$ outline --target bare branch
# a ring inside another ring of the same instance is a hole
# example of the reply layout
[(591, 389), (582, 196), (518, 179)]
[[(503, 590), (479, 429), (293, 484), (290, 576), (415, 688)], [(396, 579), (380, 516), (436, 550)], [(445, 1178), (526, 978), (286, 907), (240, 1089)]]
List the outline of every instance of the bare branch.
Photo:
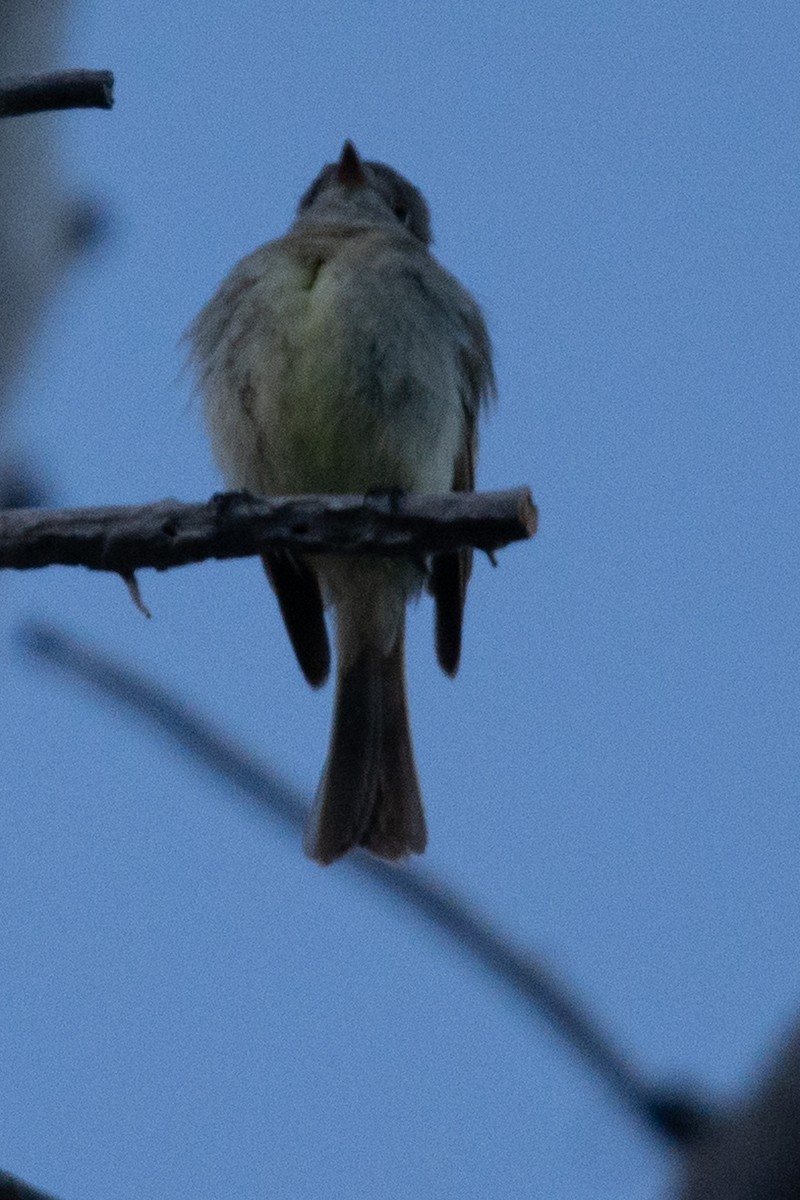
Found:
[(0, 118), (39, 112), (83, 107), (110, 109), (113, 105), (113, 90), (114, 78), (112, 72), (104, 70), (70, 70), (0, 81)]
[(60, 564), (116, 572), (127, 578), (144, 566), (162, 570), (211, 558), (224, 559), (258, 554), (277, 548), (316, 553), (415, 555), (470, 546), (489, 551), (532, 536), (536, 528), (536, 511), (527, 488), (503, 492), (400, 497), (318, 496), (257, 498), (244, 493), (224, 493), (201, 505), (166, 500), (142, 506), (53, 510), (16, 510), (0, 513), (0, 567), (24, 569)]
[[(541, 961), (492, 926), (457, 892), (428, 872), (417, 868), (390, 866), (359, 850), (343, 861), (341, 868), (352, 870), (410, 906), (494, 977), (509, 987), (530, 1011), (544, 1016), (650, 1130), (675, 1145), (688, 1145), (705, 1126), (705, 1115), (689, 1095), (672, 1094), (651, 1086), (624, 1056), (609, 1037)], [(302, 829), (308, 809), (303, 797), (278, 774), (164, 688), (53, 626), (32, 623), (21, 629), (21, 642), (30, 653), (84, 682), (149, 723), (214, 772), (225, 783), (294, 832)]]

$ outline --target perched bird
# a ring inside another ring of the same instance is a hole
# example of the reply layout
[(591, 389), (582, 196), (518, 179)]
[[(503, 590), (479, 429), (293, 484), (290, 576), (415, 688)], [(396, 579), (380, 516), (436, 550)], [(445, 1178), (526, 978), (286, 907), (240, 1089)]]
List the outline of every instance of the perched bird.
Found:
[[(413, 492), (436, 493), (474, 489), (477, 417), (494, 386), (489, 336), (476, 300), (432, 257), (429, 210), (420, 191), (388, 165), (362, 160), (348, 140), (337, 163), (326, 165), (301, 199), (291, 230), (240, 261), (188, 330), (213, 448), (228, 485), (258, 494)], [(404, 660), (405, 607), (426, 581), (420, 560), (326, 555), (304, 556), (271, 550), (262, 557), (301, 670), (310, 684), (320, 686), (329, 674), (330, 653), (323, 609), (333, 608), (337, 657), (337, 683), (329, 752), (305, 836), (306, 853), (327, 864), (359, 845), (388, 860), (425, 850), (426, 828), (409, 727)], [(436, 651), (443, 670), (452, 676), (458, 668), (465, 592), (471, 565), (470, 551), (437, 554), (430, 562), (426, 582), (436, 605)]]

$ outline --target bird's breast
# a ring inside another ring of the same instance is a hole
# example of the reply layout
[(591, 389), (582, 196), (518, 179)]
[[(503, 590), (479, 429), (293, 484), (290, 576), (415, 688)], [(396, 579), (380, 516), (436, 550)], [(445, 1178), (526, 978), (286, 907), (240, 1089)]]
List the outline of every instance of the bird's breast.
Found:
[(342, 254), (308, 268), (304, 278), (284, 287), (281, 301), (270, 306), (268, 330), (252, 331), (261, 341), (255, 356), (259, 363), (249, 397), (273, 476), (264, 490), (284, 492), (357, 492), (396, 487), (410, 491), (442, 491), (451, 489), (454, 463), (463, 437), (458, 344), (440, 304), (426, 291), (424, 273), (411, 271), (402, 262), (374, 262), (354, 254)]

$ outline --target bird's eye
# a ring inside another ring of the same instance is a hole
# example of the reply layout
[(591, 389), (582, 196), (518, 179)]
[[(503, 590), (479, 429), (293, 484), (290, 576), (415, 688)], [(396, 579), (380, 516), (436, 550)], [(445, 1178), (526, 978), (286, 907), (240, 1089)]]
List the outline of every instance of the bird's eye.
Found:
[(410, 210), (405, 204), (398, 204), (394, 206), (392, 211), (400, 223), (408, 226), (410, 222)]

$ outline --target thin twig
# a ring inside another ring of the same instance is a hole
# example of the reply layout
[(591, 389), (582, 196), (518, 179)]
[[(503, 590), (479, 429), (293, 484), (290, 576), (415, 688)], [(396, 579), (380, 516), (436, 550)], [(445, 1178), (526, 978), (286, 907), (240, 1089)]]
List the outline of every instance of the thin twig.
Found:
[(0, 117), (23, 115), (39, 112), (75, 108), (92, 108), (111, 109), (113, 105), (113, 73), (106, 70), (71, 70), (0, 81)]
[(490, 551), (533, 535), (536, 527), (536, 511), (527, 488), (478, 494), (454, 493), (438, 496), (316, 496), (256, 498), (246, 493), (225, 493), (206, 503), (188, 504), (171, 499), (140, 506), (54, 510), (17, 509), (0, 513), (0, 567), (25, 569), (61, 564), (115, 572), (127, 577), (143, 567), (166, 569), (211, 558), (223, 559), (258, 554), (274, 547), (312, 553), (411, 555), (454, 549), (467, 545)]
[[(360, 851), (345, 860), (344, 865), (405, 902), (456, 943), (493, 976), (507, 985), (528, 1008), (544, 1015), (649, 1129), (675, 1144), (689, 1144), (705, 1126), (704, 1115), (689, 1097), (673, 1095), (649, 1086), (581, 1006), (531, 953), (514, 946), (511, 940), (496, 930), (451, 888), (426, 871), (408, 867), (390, 867)], [(280, 776), (164, 688), (52, 625), (29, 623), (20, 632), (25, 650), (83, 681), (153, 725), (241, 793), (294, 831), (302, 828), (307, 810), (303, 797)]]

